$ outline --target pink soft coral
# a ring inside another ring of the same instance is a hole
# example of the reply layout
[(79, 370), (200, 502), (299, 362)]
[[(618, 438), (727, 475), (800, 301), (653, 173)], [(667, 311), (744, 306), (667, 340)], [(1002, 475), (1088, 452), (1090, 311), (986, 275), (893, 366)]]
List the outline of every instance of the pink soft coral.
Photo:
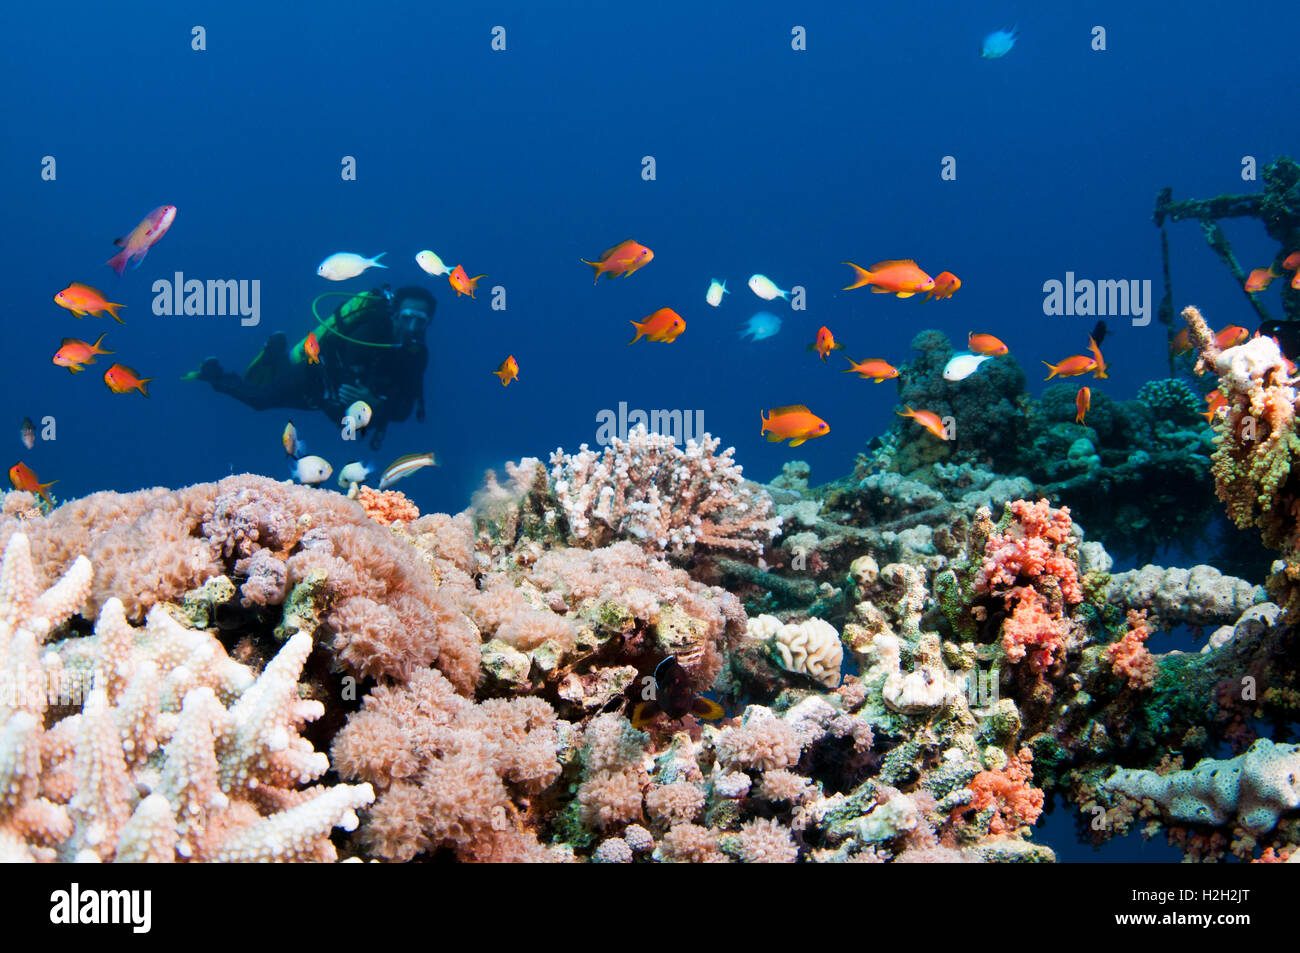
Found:
[(434, 669), (422, 669), (400, 687), (378, 685), (335, 738), (331, 756), (341, 777), (370, 779), (383, 792), (371, 810), (361, 838), (381, 857), (406, 861), (420, 853), (446, 847), (465, 860), (554, 860), (537, 840), (526, 820), (528, 797), (544, 790), (559, 776), (557, 720), (549, 704), (539, 699), (495, 700), (478, 705), (457, 695), (453, 686)]
[(390, 525), (396, 523), (408, 523), (419, 519), (420, 513), (415, 504), (399, 490), (375, 490), (367, 486), (360, 486), (356, 499), (369, 518), (383, 525)]
[(1129, 610), (1127, 617), (1128, 629), (1120, 640), (1107, 647), (1106, 656), (1111, 663), (1113, 675), (1127, 679), (1128, 687), (1135, 690), (1149, 689), (1154, 686), (1156, 671), (1155, 659), (1147, 649), (1145, 643), (1151, 632), (1146, 610)]
[(959, 814), (993, 808), (988, 827), (989, 834), (997, 835), (1013, 833), (1023, 826), (1032, 826), (1041, 814), (1044, 802), (1044, 792), (1032, 786), (1032, 752), (1027, 747), (1009, 759), (1005, 767), (996, 771), (983, 771), (977, 774), (967, 786), (974, 796), (968, 805), (957, 809), (954, 813)]
[(1002, 645), (1010, 662), (1022, 661), (1028, 653), (1033, 671), (1041, 672), (1063, 656), (1070, 629), (1067, 608), (1083, 600), (1075, 552), (1076, 548), (1068, 507), (1053, 510), (1046, 499), (1033, 503), (1021, 499), (1007, 504), (1011, 519), (1004, 529), (990, 536), (986, 545), (983, 563), (975, 579), (975, 590), (1003, 597), (1010, 614), (1002, 628)]

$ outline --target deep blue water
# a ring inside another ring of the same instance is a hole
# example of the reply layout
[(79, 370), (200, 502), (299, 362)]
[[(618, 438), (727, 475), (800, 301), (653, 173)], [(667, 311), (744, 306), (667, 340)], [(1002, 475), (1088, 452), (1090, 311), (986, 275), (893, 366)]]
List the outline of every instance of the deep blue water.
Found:
[[(1160, 296), (1159, 234), (1149, 221), (1157, 189), (1170, 185), (1176, 199), (1260, 188), (1240, 179), (1241, 159), (1297, 152), (1291, 5), (1056, 3), (1050, 12), (1015, 3), (737, 4), (498, 3), (491, 6), (226, 3), (190, 10), (163, 3), (25, 5), (6, 10), (6, 121), (0, 129), (7, 265), (6, 389), (12, 460), (26, 462), (62, 496), (216, 479), (233, 471), (286, 475), (279, 433), (291, 415), (311, 448), (335, 464), (433, 449), (441, 463), (400, 485), (425, 511), (462, 509), (486, 467), (595, 440), (597, 413), (618, 407), (697, 410), (755, 479), (769, 480), (788, 459), (810, 460), (817, 483), (837, 477), (894, 418), (894, 385), (864, 382), (804, 352), (819, 326), (828, 324), (851, 356), (905, 362), (915, 333), (936, 326), (962, 342), (970, 329), (1002, 336), (1041, 390), (1040, 362), (1080, 352), (1096, 317), (1044, 317), (1042, 284), (1051, 278), (1149, 279)], [(341, 443), (335, 421), (299, 411), (254, 411), (179, 376), (210, 354), (239, 371), (275, 329), (295, 340), (312, 327), (308, 304), (321, 291), (362, 291), (382, 282), (427, 284), (439, 298), (425, 388), (429, 419), (394, 425), (380, 454)], [(1244, 297), (1190, 223), (1170, 226), (1177, 308), (1196, 302), (1214, 325), (1255, 323)], [(244, 328), (235, 317), (154, 316), (152, 283), (180, 271), (188, 278), (260, 280), (261, 324)], [(905, 257), (963, 279), (957, 297), (940, 303), (847, 291), (844, 262)], [(1166, 376), (1164, 327), (1114, 319), (1105, 348), (1112, 376), (1089, 384), (1125, 400), (1148, 378)], [(162, 203), (179, 207), (174, 226), (137, 269), (119, 279), (104, 264), (117, 237)], [(803, 402), (831, 423), (831, 434), (794, 450), (759, 437), (760, 409)], [(455, 295), (412, 260), (425, 247), (506, 289), (507, 310)], [(654, 249), (655, 261), (634, 276), (593, 286), (585, 258), (630, 236)], [(123, 327), (105, 318), (76, 319), (50, 299), (71, 280), (92, 284), (126, 306)], [(63, 336), (93, 339), (104, 329), (115, 355), (75, 377), (49, 362)], [(316, 264), (335, 251), (385, 253), (391, 268), (335, 285), (315, 275)], [(666, 305), (683, 314), (688, 330), (676, 343), (628, 346), (630, 322)], [(807, 289), (807, 311), (758, 300), (744, 286), (753, 271)], [(100, 377), (112, 359), (153, 378), (150, 398), (109, 394)], [(1267, 262), (1275, 249), (1252, 221), (1225, 225), (1246, 266)], [(749, 344), (736, 334), (757, 310), (774, 310), (785, 322), (776, 338)], [(16, 440), (20, 418), (55, 417), (58, 437), (27, 452)], [(981, 37), (1017, 21), (1023, 36), (1005, 59), (981, 60)], [(519, 359), (520, 379), (504, 390), (490, 373), (508, 353)], [(719, 309), (706, 307), (703, 292), (715, 276), (733, 289)], [(340, 179), (341, 157), (356, 157), (357, 181)], [(1094, 25), (1106, 27), (1107, 50), (1089, 49)], [(794, 26), (807, 28), (807, 50), (790, 49)], [(956, 158), (956, 181), (940, 179), (942, 157)], [(506, 27), (506, 52), (490, 49), (495, 25)], [(206, 51), (190, 49), (194, 25), (206, 28)], [(41, 180), (42, 157), (56, 158), (57, 179)], [(642, 157), (655, 157), (657, 179), (642, 180)]]

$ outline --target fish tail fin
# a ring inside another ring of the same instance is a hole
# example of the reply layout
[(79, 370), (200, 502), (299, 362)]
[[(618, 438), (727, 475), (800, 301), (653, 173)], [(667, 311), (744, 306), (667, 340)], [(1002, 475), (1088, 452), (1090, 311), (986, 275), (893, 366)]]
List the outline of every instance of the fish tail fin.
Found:
[(842, 290), (852, 290), (870, 285), (874, 280), (874, 276), (866, 269), (862, 268), (854, 263), (848, 261), (841, 263), (851, 266), (855, 271), (855, 282)]
[(579, 258), (581, 262), (592, 267), (594, 271), (593, 282), (593, 286), (595, 285), (600, 276), (604, 272), (603, 263), (599, 261), (594, 262)]
[(123, 308), (126, 305), (119, 303), (105, 302), (105, 310), (119, 323), (124, 323), (115, 309)]
[(633, 716), (631, 720), (634, 727), (639, 729), (649, 723), (659, 714), (661, 710), (655, 701), (649, 701), (647, 702), (640, 702), (633, 708)]
[(387, 268), (389, 267), (378, 260), (383, 257), (387, 252), (382, 252), (370, 259), (371, 265), (375, 267)]
[[(124, 250), (108, 260), (106, 264), (114, 269), (120, 277), (124, 274), (125, 269), (129, 255), (129, 251)], [(121, 238), (116, 241), (121, 243)]]
[(768, 431), (769, 418), (760, 411), (760, 417), (761, 423), (760, 436), (761, 436)]
[(57, 480), (37, 485), (37, 490), (39, 494), (48, 504), (53, 505), (52, 501), (48, 492), (48, 488), (58, 482)]
[(1050, 380), (1054, 377), (1059, 373), (1057, 366), (1053, 365), (1045, 361), (1041, 362), (1050, 369), (1052, 373), (1044, 380)]
[(637, 335), (632, 341), (628, 342), (629, 345), (633, 344), (640, 340), (645, 333), (645, 330), (643, 325), (635, 321), (630, 321), (637, 330)]
[(145, 387), (146, 384), (154, 380), (154, 378), (147, 378), (145, 379), (141, 379), (138, 383), (138, 388), (144, 396), (149, 397), (149, 395)]
[(897, 415), (903, 417), (909, 417), (914, 416), (914, 412), (910, 406), (911, 405), (905, 405), (905, 412), (896, 412)]
[(112, 354), (117, 352), (101, 349), (100, 346), (106, 336), (107, 332), (103, 332), (94, 343), (93, 348), (98, 354)]
[(698, 696), (694, 701), (692, 707), (692, 714), (702, 720), (718, 720), (724, 716), (724, 709), (716, 702), (710, 699)]

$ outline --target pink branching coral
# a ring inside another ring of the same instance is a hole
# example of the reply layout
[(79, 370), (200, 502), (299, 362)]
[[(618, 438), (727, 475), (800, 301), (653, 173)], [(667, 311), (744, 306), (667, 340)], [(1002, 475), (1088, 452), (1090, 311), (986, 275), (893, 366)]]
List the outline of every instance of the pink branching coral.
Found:
[(744, 481), (741, 467), (732, 460), (733, 448), (716, 454), (720, 441), (705, 434), (699, 443), (688, 440), (684, 449), (677, 448), (670, 438), (636, 427), (625, 441), (615, 438), (602, 454), (582, 446), (575, 456), (557, 450), (551, 457), (553, 487), (575, 540), (587, 545), (603, 545), (616, 539), (632, 539), (649, 552), (688, 556), (700, 547), (759, 554), (780, 528), (780, 518), (772, 515), (772, 500), (762, 488)]
[(359, 489), (356, 499), (370, 519), (383, 525), (390, 525), (396, 523), (408, 523), (418, 519), (420, 515), (418, 508), (399, 490), (378, 490), (362, 485)]
[(554, 711), (541, 699), (490, 700), (479, 705), (457, 695), (454, 686), (434, 669), (422, 669), (401, 686), (378, 686), (364, 699), (362, 708), (335, 737), (331, 754), (340, 777), (367, 779), (381, 792), (361, 831), (361, 838), (378, 856), (393, 860), (409, 860), (421, 853), (449, 847), (462, 860), (494, 861), (517, 860), (544, 861), (561, 859), (538, 842), (528, 819), (529, 798), (545, 790), (559, 775), (557, 721)]
[(1144, 645), (1151, 633), (1146, 611), (1129, 609), (1127, 616), (1128, 629), (1121, 639), (1106, 648), (1106, 657), (1111, 664), (1112, 672), (1118, 677), (1126, 679), (1129, 688), (1136, 690), (1148, 689), (1154, 686), (1156, 671), (1155, 659)]
[(1066, 614), (1069, 606), (1083, 601), (1083, 594), (1079, 579), (1072, 524), (1067, 507), (1054, 511), (1046, 499), (1033, 503), (1021, 499), (1007, 504), (1010, 522), (988, 539), (981, 568), (975, 578), (975, 590), (1003, 597), (1010, 613), (1002, 628), (1002, 645), (1009, 661), (1018, 662), (1029, 653), (1033, 670), (1041, 672), (1062, 656), (1071, 625)]

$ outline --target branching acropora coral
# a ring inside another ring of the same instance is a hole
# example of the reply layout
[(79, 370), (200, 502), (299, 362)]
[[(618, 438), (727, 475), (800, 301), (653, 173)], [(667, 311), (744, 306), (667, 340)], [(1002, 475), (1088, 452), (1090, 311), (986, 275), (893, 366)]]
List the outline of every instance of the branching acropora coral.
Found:
[(551, 457), (553, 487), (576, 540), (599, 546), (618, 538), (636, 540), (649, 552), (689, 556), (698, 546), (759, 554), (780, 528), (780, 518), (772, 515), (772, 500), (762, 488), (744, 481), (741, 466), (733, 462), (733, 447), (716, 454), (720, 441), (706, 434), (679, 450), (668, 436), (649, 433), (640, 425), (624, 441), (616, 438), (600, 454), (583, 445), (575, 456), (557, 450)]

